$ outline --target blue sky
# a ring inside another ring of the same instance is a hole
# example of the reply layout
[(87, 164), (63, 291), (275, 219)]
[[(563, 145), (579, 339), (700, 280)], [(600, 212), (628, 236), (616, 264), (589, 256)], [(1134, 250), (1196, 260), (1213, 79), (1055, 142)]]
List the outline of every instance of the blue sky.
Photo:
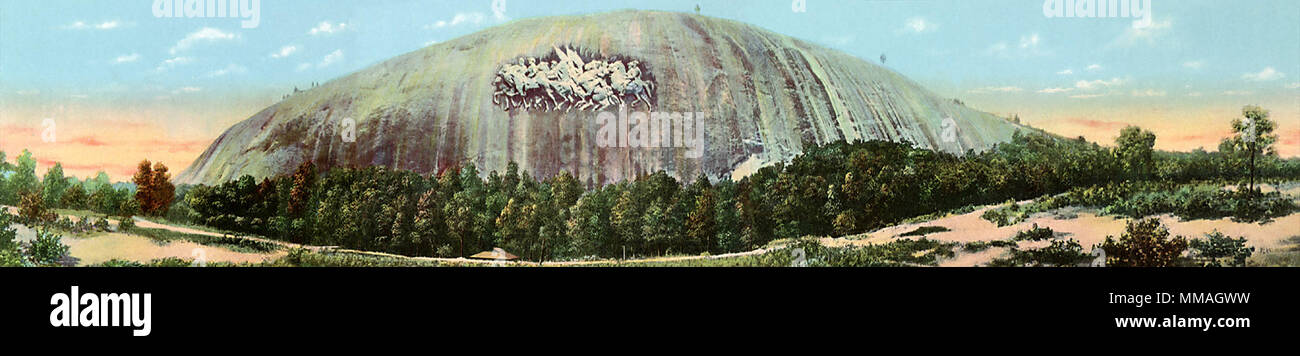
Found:
[[(734, 19), (841, 50), (874, 61), (883, 53), (888, 56), (887, 66), (946, 96), (960, 98), (977, 108), (996, 113), (1020, 115), (1030, 124), (1068, 135), (1087, 134), (1091, 140), (1107, 141), (1100, 130), (1117, 131), (1119, 123), (1138, 123), (1167, 134), (1163, 149), (1189, 149), (1213, 141), (1223, 130), (1217, 120), (1232, 116), (1243, 104), (1264, 104), (1290, 130), (1300, 119), (1300, 0), (1152, 0), (1152, 26), (1137, 30), (1127, 18), (1046, 18), (1042, 0), (806, 1), (806, 12), (794, 12), (790, 0), (752, 1), (538, 1), (506, 0), (503, 12), (495, 11), (491, 0), (439, 1), (378, 0), (374, 1), (261, 1), (257, 28), (242, 28), (236, 18), (155, 18), (152, 0), (96, 1), (51, 0), (0, 2), (0, 127), (31, 127), (51, 111), (78, 121), (106, 120), (157, 126), (159, 134), (189, 145), (175, 159), (183, 161), (194, 142), (212, 139), (226, 127), (260, 110), (293, 88), (326, 81), (412, 50), (516, 19), (551, 15), (593, 13), (627, 8), (690, 11), (699, 3), (705, 15)], [(28, 142), (0, 138), (0, 148), (11, 153)], [(1300, 155), (1300, 141), (1282, 152)], [(1189, 130), (1187, 122), (1215, 129)]]
[[(890, 57), (889, 66), (928, 85), (953, 88), (1019, 86), (1026, 90), (1073, 85), (1071, 79), (1090, 80), (1132, 77), (1132, 81), (1171, 88), (1176, 84), (1244, 90), (1269, 90), (1267, 83), (1232, 85), (1246, 74), (1271, 69), (1294, 82), (1300, 74), (1300, 2), (1285, 0), (1265, 1), (1153, 0), (1153, 27), (1146, 31), (1133, 31), (1130, 19), (1077, 19), (1045, 18), (1040, 0), (1004, 1), (842, 1), (808, 0), (806, 13), (793, 13), (790, 1), (512, 1), (506, 1), (504, 19), (593, 12), (630, 8), (689, 11), (699, 2), (705, 14), (740, 20), (873, 59), (884, 53)], [(152, 0), (118, 1), (7, 1), (0, 5), (0, 71), (6, 90), (101, 90), (116, 86), (204, 87), (246, 89), (247, 85), (281, 86), (327, 80), (436, 41), (449, 39), (502, 22), (493, 12), (492, 1), (262, 1), (258, 28), (242, 29), (236, 19), (160, 19), (152, 16)], [(186, 36), (201, 37), (188, 46), (175, 50)], [(286, 47), (293, 47), (284, 58), (271, 57)], [(451, 26), (458, 14), (465, 20)], [(1070, 69), (1074, 76), (1056, 74)]]

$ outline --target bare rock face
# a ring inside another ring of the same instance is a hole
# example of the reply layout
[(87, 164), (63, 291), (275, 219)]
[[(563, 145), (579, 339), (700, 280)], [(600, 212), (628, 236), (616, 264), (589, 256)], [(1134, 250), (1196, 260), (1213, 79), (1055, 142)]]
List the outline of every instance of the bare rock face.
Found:
[[(217, 184), (246, 174), (259, 177), (292, 173), (298, 164), (311, 159), (320, 168), (378, 166), (435, 174), (463, 162), (475, 163), (481, 171), (502, 170), (512, 160), (536, 177), (548, 177), (565, 169), (590, 185), (614, 182), (661, 170), (685, 181), (703, 173), (714, 178), (742, 175), (800, 153), (805, 142), (823, 143), (842, 139), (908, 141), (923, 147), (955, 153), (984, 149), (1008, 140), (1019, 125), (939, 97), (896, 73), (853, 56), (738, 22), (681, 13), (626, 11), (590, 15), (519, 20), (409, 53), (292, 96), (225, 131), (177, 180), (181, 183)], [(583, 58), (637, 58), (654, 87), (654, 112), (703, 113), (704, 155), (688, 154), (688, 148), (602, 147), (602, 123), (594, 110), (505, 109), (494, 102), (494, 81), (504, 65), (523, 59), (553, 56), (557, 47), (581, 49)]]

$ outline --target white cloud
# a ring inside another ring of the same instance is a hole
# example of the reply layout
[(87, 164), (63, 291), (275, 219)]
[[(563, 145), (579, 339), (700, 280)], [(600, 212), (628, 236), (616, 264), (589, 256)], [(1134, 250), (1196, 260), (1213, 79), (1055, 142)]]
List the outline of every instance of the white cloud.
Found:
[(426, 42), (422, 45), (425, 47), (431, 46), (440, 42), (437, 40), (431, 40)]
[[(459, 25), (466, 24), (478, 25), (482, 23), (486, 20), (487, 16), (479, 12), (471, 12), (469, 13), (457, 13), (449, 20), (440, 20), (431, 25), (424, 26), (427, 29), (438, 29), (450, 27), (454, 27)], [(503, 17), (504, 13), (498, 15), (502, 16), (498, 18), (496, 12), (493, 17), (497, 17), (500, 21)]]
[(1012, 86), (1005, 86), (1003, 87), (987, 87), (974, 89), (969, 92), (974, 93), (993, 93), (995, 92), (1000, 93), (1004, 93), (1019, 92), (1024, 90), (1018, 87)]
[(241, 74), (247, 72), (247, 68), (236, 64), (229, 64), (229, 65), (221, 69), (216, 70), (209, 73), (207, 77), (211, 78), (220, 77), (231, 74)]
[(900, 30), (900, 32), (911, 33), (926, 33), (936, 31), (940, 26), (921, 17), (914, 17), (907, 20), (904, 25)]
[(1254, 93), (1251, 91), (1240, 91), (1231, 90), (1223, 92), (1223, 95), (1228, 96), (1242, 96), (1251, 95)]
[(1031, 33), (1020, 37), (1018, 44), (1014, 48), (1005, 41), (998, 42), (988, 47), (985, 51), (985, 55), (997, 56), (1005, 58), (1023, 58), (1044, 55), (1048, 53), (1040, 49), (1040, 46), (1043, 42), (1038, 33)]
[(33, 89), (31, 90), (20, 90), (15, 93), (19, 95), (24, 96), (39, 95), (41, 91)]
[(1073, 70), (1071, 69), (1065, 69), (1061, 71), (1056, 73), (1056, 74), (1061, 75), (1070, 75), (1074, 74)]
[(1040, 38), (1037, 32), (1029, 35), (1021, 37), (1020, 42), (1020, 49), (1030, 49), (1035, 48), (1040, 44)]
[(1155, 45), (1172, 30), (1172, 21), (1167, 19), (1162, 21), (1154, 21), (1148, 26), (1140, 27), (1134, 26), (1130, 27), (1116, 39), (1110, 43), (1109, 47), (1128, 47), (1140, 44)]
[(1074, 88), (1044, 88), (1046, 89), (1039, 90), (1038, 93), (1050, 94), (1063, 93), (1069, 92), (1074, 90)]
[(137, 61), (140, 57), (140, 55), (136, 53), (131, 53), (133, 54), (119, 56), (114, 60), (114, 64), (129, 63)]
[(327, 67), (343, 59), (343, 52), (341, 49), (333, 52), (325, 56), (322, 60), (316, 67), (321, 68)]
[(130, 25), (129, 23), (125, 23), (117, 20), (111, 20), (95, 24), (87, 23), (83, 21), (76, 21), (68, 25), (63, 26), (60, 28), (67, 30), (111, 30), (121, 28)]
[(351, 27), (346, 23), (340, 23), (334, 24), (328, 21), (323, 21), (315, 27), (309, 30), (309, 34), (314, 36), (317, 35), (330, 35), (336, 33), (345, 31)]
[(202, 91), (202, 88), (198, 87), (184, 87), (176, 89), (171, 93), (173, 94), (188, 93), (194, 93)]
[(325, 68), (341, 61), (344, 59), (344, 52), (340, 49), (333, 52), (323, 57), (320, 62), (314, 64), (312, 63), (302, 63), (298, 66), (297, 71), (303, 71), (315, 68), (316, 69)]
[(189, 49), (195, 44), (201, 42), (213, 42), (231, 40), (238, 38), (237, 34), (228, 33), (214, 28), (206, 27), (195, 32), (191, 33), (182, 39), (174, 46), (168, 52), (174, 55), (179, 52)]
[(1118, 78), (1113, 78), (1110, 80), (1101, 80), (1101, 79), (1090, 81), (1083, 80), (1076, 82), (1075, 87), (1082, 90), (1094, 90), (1102, 88), (1106, 88), (1120, 86), (1124, 84), (1125, 80)]
[(1267, 67), (1257, 73), (1249, 73), (1243, 74), (1242, 78), (1251, 81), (1271, 81), (1284, 78), (1285, 74), (1277, 71), (1271, 67)]
[(1286, 85), (1287, 90), (1288, 89), (1300, 89), (1300, 82), (1296, 82)]
[(1201, 97), (1204, 95), (1200, 92), (1191, 92), (1193, 93), (1188, 93), (1187, 96), (1192, 97)]
[(1095, 71), (1099, 70), (1103, 68), (1101, 65), (1097, 64), (1092, 64), (1088, 66), (1087, 65), (1086, 70), (1091, 71)]
[(1078, 95), (1074, 95), (1069, 97), (1069, 98), (1078, 99), (1091, 99), (1106, 96), (1103, 94), (1082, 94)]
[(287, 46), (283, 46), (280, 50), (276, 52), (271, 54), (270, 57), (278, 59), (287, 57), (291, 55), (296, 52), (297, 52), (298, 48), (292, 45)]
[(1183, 63), (1182, 66), (1189, 69), (1201, 69), (1205, 66), (1205, 62), (1201, 60), (1196, 60), (1194, 61), (1188, 61)]
[(1137, 97), (1163, 97), (1167, 95), (1167, 92), (1162, 90), (1146, 89), (1148, 90), (1140, 91), (1136, 90), (1132, 91), (1132, 96)]
[(176, 67), (182, 65), (190, 63), (193, 61), (193, 57), (175, 57), (163, 61), (156, 69), (156, 71), (160, 72), (168, 70)]

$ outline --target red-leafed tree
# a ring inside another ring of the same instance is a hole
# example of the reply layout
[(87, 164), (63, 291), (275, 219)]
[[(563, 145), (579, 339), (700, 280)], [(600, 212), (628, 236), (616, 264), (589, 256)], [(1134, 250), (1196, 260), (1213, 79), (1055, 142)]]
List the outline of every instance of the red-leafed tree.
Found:
[(160, 162), (153, 164), (147, 160), (143, 160), (138, 166), (137, 171), (133, 177), (133, 181), (137, 187), (135, 198), (139, 205), (141, 214), (155, 216), (163, 215), (170, 206), (175, 194), (175, 187), (170, 181), (170, 175), (166, 166)]

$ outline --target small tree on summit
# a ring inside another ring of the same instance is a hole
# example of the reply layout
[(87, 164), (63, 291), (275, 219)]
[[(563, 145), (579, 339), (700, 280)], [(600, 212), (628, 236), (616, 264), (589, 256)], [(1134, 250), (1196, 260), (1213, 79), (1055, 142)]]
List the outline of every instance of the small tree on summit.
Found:
[(138, 165), (138, 169), (132, 180), (138, 186), (135, 198), (143, 215), (157, 216), (165, 213), (170, 206), (175, 194), (175, 187), (170, 181), (170, 175), (166, 166), (160, 162), (151, 165), (150, 161), (144, 160)]

